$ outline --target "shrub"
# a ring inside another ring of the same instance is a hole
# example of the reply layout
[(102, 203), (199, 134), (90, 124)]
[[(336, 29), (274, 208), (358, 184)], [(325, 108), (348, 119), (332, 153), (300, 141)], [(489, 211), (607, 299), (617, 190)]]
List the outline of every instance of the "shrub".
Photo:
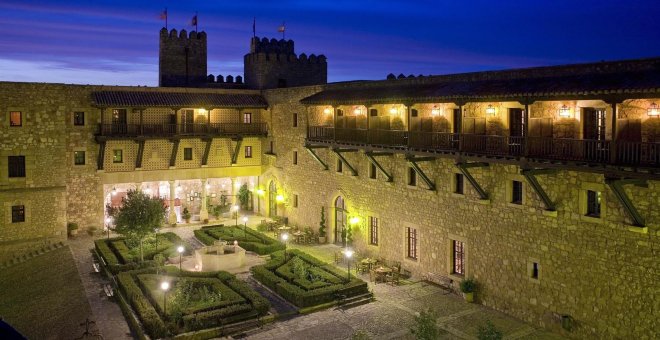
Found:
[(196, 238), (206, 245), (212, 245), (216, 240), (221, 239), (229, 241), (236, 240), (238, 241), (240, 246), (248, 251), (252, 251), (260, 255), (265, 255), (280, 250), (284, 250), (284, 245), (278, 241), (252, 229), (245, 229), (237, 227), (228, 227), (210, 226), (194, 231)]
[(475, 292), (476, 288), (476, 281), (471, 278), (467, 278), (469, 279), (464, 279), (460, 284), (460, 288), (463, 293), (470, 293)]
[(477, 337), (480, 340), (502, 340), (503, 336), (502, 332), (498, 330), (490, 320), (487, 320), (485, 325), (479, 327)]
[(190, 222), (189, 221), (191, 217), (191, 214), (188, 209), (189, 208), (185, 207), (182, 213), (182, 217), (186, 222)]
[(128, 299), (132, 307), (134, 308), (141, 320), (147, 333), (153, 338), (162, 338), (167, 336), (168, 332), (164, 323), (148, 299), (144, 295), (129, 273), (120, 273), (117, 277), (122, 291)]
[(73, 222), (68, 222), (67, 225), (67, 231), (70, 232), (76, 230), (78, 230), (79, 227), (77, 223)]
[(434, 340), (439, 338), (439, 332), (437, 324), (437, 318), (434, 313), (430, 310), (426, 310), (415, 316), (415, 323), (411, 329), (411, 333), (419, 340)]

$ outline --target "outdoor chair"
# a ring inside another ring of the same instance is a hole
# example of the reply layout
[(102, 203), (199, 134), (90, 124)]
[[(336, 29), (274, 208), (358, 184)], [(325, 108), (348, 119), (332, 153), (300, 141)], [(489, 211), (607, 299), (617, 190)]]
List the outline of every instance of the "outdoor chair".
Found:
[(385, 279), (386, 281), (386, 283), (393, 285), (398, 285), (399, 284), (400, 272), (395, 269), (391, 273), (387, 275)]

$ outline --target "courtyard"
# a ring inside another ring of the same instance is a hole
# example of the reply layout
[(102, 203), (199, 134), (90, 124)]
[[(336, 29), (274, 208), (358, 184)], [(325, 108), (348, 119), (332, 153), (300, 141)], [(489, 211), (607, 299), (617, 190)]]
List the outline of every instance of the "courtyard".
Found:
[[(231, 271), (236, 277), (236, 281), (253, 289), (270, 302), (269, 316), (260, 321), (226, 336), (232, 338), (267, 339), (349, 339), (357, 335), (366, 336), (373, 339), (414, 339), (411, 329), (415, 324), (415, 316), (424, 311), (432, 311), (441, 339), (477, 339), (478, 329), (489, 321), (508, 339), (548, 339), (563, 338), (558, 334), (544, 331), (494, 310), (475, 304), (465, 302), (462, 296), (449, 292), (443, 288), (414, 277), (400, 281), (398, 285), (372, 282), (368, 273), (358, 274), (351, 272), (367, 283), (369, 291), (373, 293), (374, 301), (364, 301), (356, 305), (336, 306), (329, 305), (318, 308), (305, 309), (291, 303), (254, 279), (250, 268), (267, 263), (269, 256), (247, 251), (245, 266)], [(130, 328), (117, 302), (117, 297), (106, 296), (103, 289), (113, 282), (94, 270), (94, 260), (90, 251), (94, 244), (93, 237), (80, 235), (70, 241), (70, 247), (91, 311), (90, 319), (97, 323), (92, 327), (107, 339), (131, 338), (137, 335)], [(342, 248), (333, 244), (317, 245), (301, 245), (293, 243), (286, 246), (290, 256), (298, 252), (310, 255), (331, 265), (340, 273), (345, 273), (346, 262), (335, 263), (335, 253)], [(175, 227), (163, 228), (161, 234), (174, 233), (193, 250), (205, 246), (195, 236), (195, 231), (200, 229), (200, 224), (186, 224)], [(132, 275), (136, 282), (150, 287), (147, 300), (156, 301), (155, 308), (161, 312), (163, 295), (157, 287), (161, 278), (154, 273)], [(183, 269), (195, 273), (195, 260), (191, 252), (187, 252), (181, 264)], [(246, 226), (253, 232), (263, 217), (250, 215)], [(178, 273), (178, 263), (166, 267), (167, 275), (176, 277)], [(222, 280), (231, 279), (227, 276), (212, 284), (221, 289), (227, 289)], [(223, 299), (241, 299), (238, 295), (230, 292), (223, 294)], [(230, 226), (234, 220), (228, 219), (213, 222)], [(202, 309), (210, 307), (206, 305), (194, 307)], [(213, 336), (225, 337), (221, 332)], [(196, 280), (205, 280), (194, 274)], [(85, 328), (78, 328), (80, 335)]]

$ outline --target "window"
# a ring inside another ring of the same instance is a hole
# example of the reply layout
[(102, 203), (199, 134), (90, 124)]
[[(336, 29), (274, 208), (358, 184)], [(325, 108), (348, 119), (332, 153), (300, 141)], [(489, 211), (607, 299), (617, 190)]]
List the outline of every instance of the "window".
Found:
[(370, 109), (370, 116), (375, 117), (379, 116), (378, 115), (378, 110), (376, 109)]
[(458, 275), (465, 275), (465, 247), (463, 242), (453, 240), (452, 243), (453, 252), (452, 250), (452, 273)]
[(297, 113), (293, 113), (293, 119), (292, 123), (293, 127), (298, 127), (298, 115)]
[(343, 111), (342, 109), (338, 109), (336, 110), (337, 114), (338, 117), (343, 116)]
[(83, 112), (74, 112), (73, 117), (73, 122), (74, 126), (84, 126), (85, 124), (85, 113)]
[(13, 127), (21, 127), (22, 125), (22, 112), (20, 111), (14, 111), (10, 112), (10, 126)]
[(250, 146), (245, 146), (244, 153), (245, 151), (245, 158), (252, 158), (252, 147)]
[(297, 151), (293, 151), (292, 163), (295, 165), (299, 164), (298, 163), (298, 155)]
[(597, 191), (587, 190), (587, 203), (586, 216), (594, 217), (599, 218), (601, 214), (601, 193)]
[(515, 181), (512, 181), (512, 192), (511, 190), (512, 195), (511, 199), (511, 203), (520, 205), (522, 204), (523, 196), (522, 186), (522, 182), (513, 180)]
[(270, 141), (269, 146), (269, 151), (268, 153), (272, 155), (276, 154), (274, 152), (274, 141)]
[(375, 165), (371, 163), (369, 165), (369, 170), (368, 175), (369, 173), (369, 178), (374, 179), (378, 178), (377, 177), (377, 170), (376, 165)]
[(378, 245), (378, 229), (379, 221), (377, 217), (372, 217), (371, 215), (369, 224), (370, 228), (369, 227), (370, 243), (372, 245)]
[(407, 241), (407, 257), (411, 259), (417, 259), (417, 232), (415, 228), (406, 227)]
[(25, 156), (8, 156), (8, 178), (15, 178), (26, 177)]
[(454, 192), (458, 194), (464, 194), (464, 186), (463, 175), (461, 174), (455, 174), (455, 188)]
[(298, 196), (299, 195), (295, 194), (293, 196), (293, 207), (296, 208), (298, 207)]
[(530, 276), (533, 279), (537, 279), (538, 281), (539, 275), (539, 267), (537, 262), (533, 262), (532, 265)]
[(408, 185), (412, 186), (416, 186), (417, 184), (417, 174), (414, 168), (410, 167), (408, 169)]
[(193, 158), (192, 148), (184, 148), (184, 160), (192, 160)]
[(113, 149), (113, 163), (123, 163), (123, 150), (119, 149), (115, 149), (114, 151)]
[(243, 116), (243, 123), (246, 124), (251, 124), (252, 122), (252, 113), (244, 113)]
[(337, 159), (336, 170), (339, 174), (340, 173), (343, 171), (343, 165), (341, 159)]
[(12, 206), (11, 210), (12, 216), (12, 223), (26, 222), (25, 221), (25, 209), (24, 205), (15, 205), (17, 206)]
[(418, 111), (416, 109), (412, 109), (411, 112), (411, 117), (418, 117)]
[(85, 151), (74, 151), (74, 164), (77, 165), (85, 165)]

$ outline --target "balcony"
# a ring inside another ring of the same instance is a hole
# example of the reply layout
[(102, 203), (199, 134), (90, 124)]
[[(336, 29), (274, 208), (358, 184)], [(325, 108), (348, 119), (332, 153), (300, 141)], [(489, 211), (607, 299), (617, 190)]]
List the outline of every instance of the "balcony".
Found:
[(447, 153), (489, 157), (520, 158), (595, 164), (610, 164), (626, 166), (660, 167), (660, 143), (650, 143), (619, 141), (615, 144), (608, 140), (563, 139), (547, 137), (525, 137), (428, 132), (395, 130), (337, 129), (331, 127), (313, 126), (308, 128), (307, 141), (311, 143), (365, 146), (413, 152), (434, 153)]
[(267, 136), (267, 123), (252, 123), (248, 124), (240, 123), (211, 123), (209, 124), (100, 124), (99, 129), (98, 136), (103, 137), (128, 138), (142, 137), (151, 138), (186, 137), (247, 136)]

